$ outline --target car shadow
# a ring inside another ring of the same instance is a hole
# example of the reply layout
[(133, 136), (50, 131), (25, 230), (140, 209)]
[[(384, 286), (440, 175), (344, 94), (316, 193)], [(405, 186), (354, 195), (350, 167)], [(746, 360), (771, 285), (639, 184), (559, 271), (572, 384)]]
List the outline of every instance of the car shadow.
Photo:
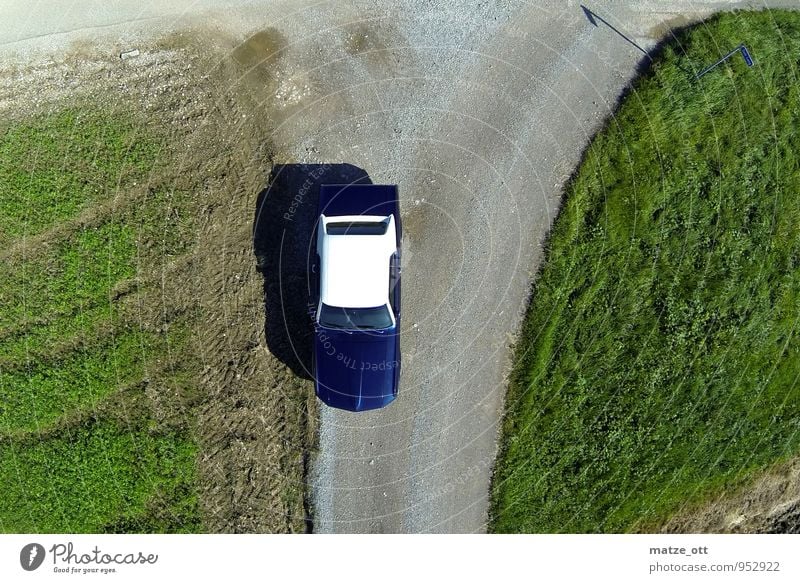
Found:
[(262, 274), (266, 317), (265, 334), (268, 350), (300, 377), (311, 379), (311, 348), (313, 329), (311, 315), (311, 290), (310, 266), (315, 252), (314, 229), (318, 219), (317, 212), (320, 184), (370, 184), (371, 180), (366, 171), (350, 164), (280, 164), (273, 167), (267, 185), (258, 195), (254, 214), (253, 233), (253, 248), (258, 271)]

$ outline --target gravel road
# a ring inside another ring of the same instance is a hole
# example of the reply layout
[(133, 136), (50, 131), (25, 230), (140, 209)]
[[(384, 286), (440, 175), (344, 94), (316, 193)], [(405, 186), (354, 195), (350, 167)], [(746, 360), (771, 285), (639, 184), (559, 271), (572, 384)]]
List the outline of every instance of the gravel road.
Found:
[[(762, 3), (666, 1), (591, 2), (590, 8), (614, 27), (592, 25), (578, 2), (569, 1), (483, 1), (221, 2), (183, 0), (171, 3), (122, 0), (76, 4), (68, 2), (30, 4), (13, 0), (0, 7), (0, 41), (0, 54), (36, 55), (56, 52), (81, 41), (100, 39), (134, 47), (138, 38), (200, 25), (240, 38), (273, 27), (286, 39), (286, 56), (282, 58), (280, 90), (293, 99), (273, 137), (283, 162), (347, 162), (365, 169), (374, 181), (400, 184), (405, 229), (403, 363), (400, 399), (384, 410), (354, 415), (322, 407), (319, 448), (311, 476), (316, 532), (485, 532), (488, 494), (509, 359), (509, 343), (520, 322), (531, 278), (541, 260), (541, 244), (557, 210), (562, 187), (595, 132), (655, 40), (677, 27), (716, 10)], [(797, 2), (769, 2), (770, 6), (798, 7)]]
[(315, 141), (339, 143), (347, 159), (371, 172), (373, 180), (397, 182), (402, 189), (407, 237), (405, 243), (403, 368), (400, 399), (385, 410), (358, 415), (323, 408), (321, 422), (321, 450), (314, 469), (315, 528), (320, 532), (481, 532), (486, 530), (489, 485), (503, 400), (511, 336), (518, 328), (533, 273), (542, 259), (541, 244), (557, 210), (561, 189), (588, 141), (611, 109), (648, 49), (671, 28), (731, 6), (730, 2), (604, 2), (590, 6), (625, 37), (605, 25), (593, 26), (577, 2), (450, 4), (447, 10), (417, 1), (412, 10), (382, 22), (394, 44), (401, 38), (411, 49), (392, 51), (403, 60), (391, 78), (378, 68), (351, 82), (362, 91), (374, 90), (375, 98), (313, 136)]

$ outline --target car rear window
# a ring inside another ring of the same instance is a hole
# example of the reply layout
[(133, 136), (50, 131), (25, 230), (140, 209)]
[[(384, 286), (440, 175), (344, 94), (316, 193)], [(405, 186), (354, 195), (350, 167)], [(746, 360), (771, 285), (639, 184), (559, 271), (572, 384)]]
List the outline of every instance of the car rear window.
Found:
[(326, 226), (326, 233), (329, 235), (384, 235), (387, 231), (389, 219), (385, 219), (381, 221), (351, 221), (329, 222)]
[(372, 329), (382, 329), (391, 327), (392, 321), (387, 305), (371, 308), (346, 308), (329, 306), (323, 303), (321, 307), (319, 322), (322, 326), (331, 328), (348, 329), (352, 330), (357, 329), (367, 330)]

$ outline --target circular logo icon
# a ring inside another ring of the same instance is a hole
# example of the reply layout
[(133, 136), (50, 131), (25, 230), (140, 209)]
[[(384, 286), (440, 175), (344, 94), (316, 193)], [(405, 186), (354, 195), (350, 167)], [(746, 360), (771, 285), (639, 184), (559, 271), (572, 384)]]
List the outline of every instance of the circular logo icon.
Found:
[(23, 569), (27, 571), (34, 571), (42, 564), (45, 558), (45, 550), (43, 546), (37, 543), (30, 543), (23, 547), (20, 553), (20, 563)]

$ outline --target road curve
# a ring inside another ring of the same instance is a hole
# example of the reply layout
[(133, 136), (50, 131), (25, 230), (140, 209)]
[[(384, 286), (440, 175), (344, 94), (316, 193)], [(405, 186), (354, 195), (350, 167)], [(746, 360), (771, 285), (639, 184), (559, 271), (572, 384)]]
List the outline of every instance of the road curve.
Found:
[(582, 150), (609, 112), (647, 50), (667, 31), (737, 2), (592, 2), (590, 8), (615, 28), (592, 24), (578, 2), (505, 2), (490, 6), (459, 5), (401, 14), (394, 24), (413, 51), (409, 54), (399, 51), (406, 65), (394, 79), (372, 79), (378, 105), (361, 113), (361, 127), (352, 128), (356, 144), (348, 147), (348, 159), (371, 171), (373, 180), (399, 182), (408, 234), (405, 242), (403, 368), (400, 399), (385, 410), (356, 414), (322, 408), (320, 447), (313, 473), (315, 527), (317, 532), (482, 532), (486, 530), (489, 485), (505, 388), (504, 374), (509, 364), (509, 339), (519, 326), (531, 278), (542, 258), (541, 244), (558, 208), (562, 185), (578, 162)]
[[(288, 40), (280, 87), (310, 95), (280, 123), (273, 138), (284, 161), (352, 163), (366, 170), (374, 181), (400, 184), (405, 227), (403, 367), (400, 399), (384, 410), (355, 415), (321, 407), (320, 445), (310, 476), (316, 532), (481, 532), (486, 530), (489, 483), (510, 355), (508, 345), (521, 320), (531, 277), (542, 259), (541, 244), (556, 213), (562, 187), (583, 150), (656, 38), (677, 26), (717, 10), (763, 3), (666, 0), (662, 1), (588, 2), (590, 8), (614, 27), (592, 24), (577, 1), (536, 1), (333, 1), (119, 0), (75, 3), (5, 0), (0, 7), (0, 55), (52, 54), (86, 40), (135, 45), (137, 39), (200, 25), (220, 29), (240, 38), (264, 28), (276, 28)], [(796, 1), (767, 3), (771, 6), (799, 7)]]

